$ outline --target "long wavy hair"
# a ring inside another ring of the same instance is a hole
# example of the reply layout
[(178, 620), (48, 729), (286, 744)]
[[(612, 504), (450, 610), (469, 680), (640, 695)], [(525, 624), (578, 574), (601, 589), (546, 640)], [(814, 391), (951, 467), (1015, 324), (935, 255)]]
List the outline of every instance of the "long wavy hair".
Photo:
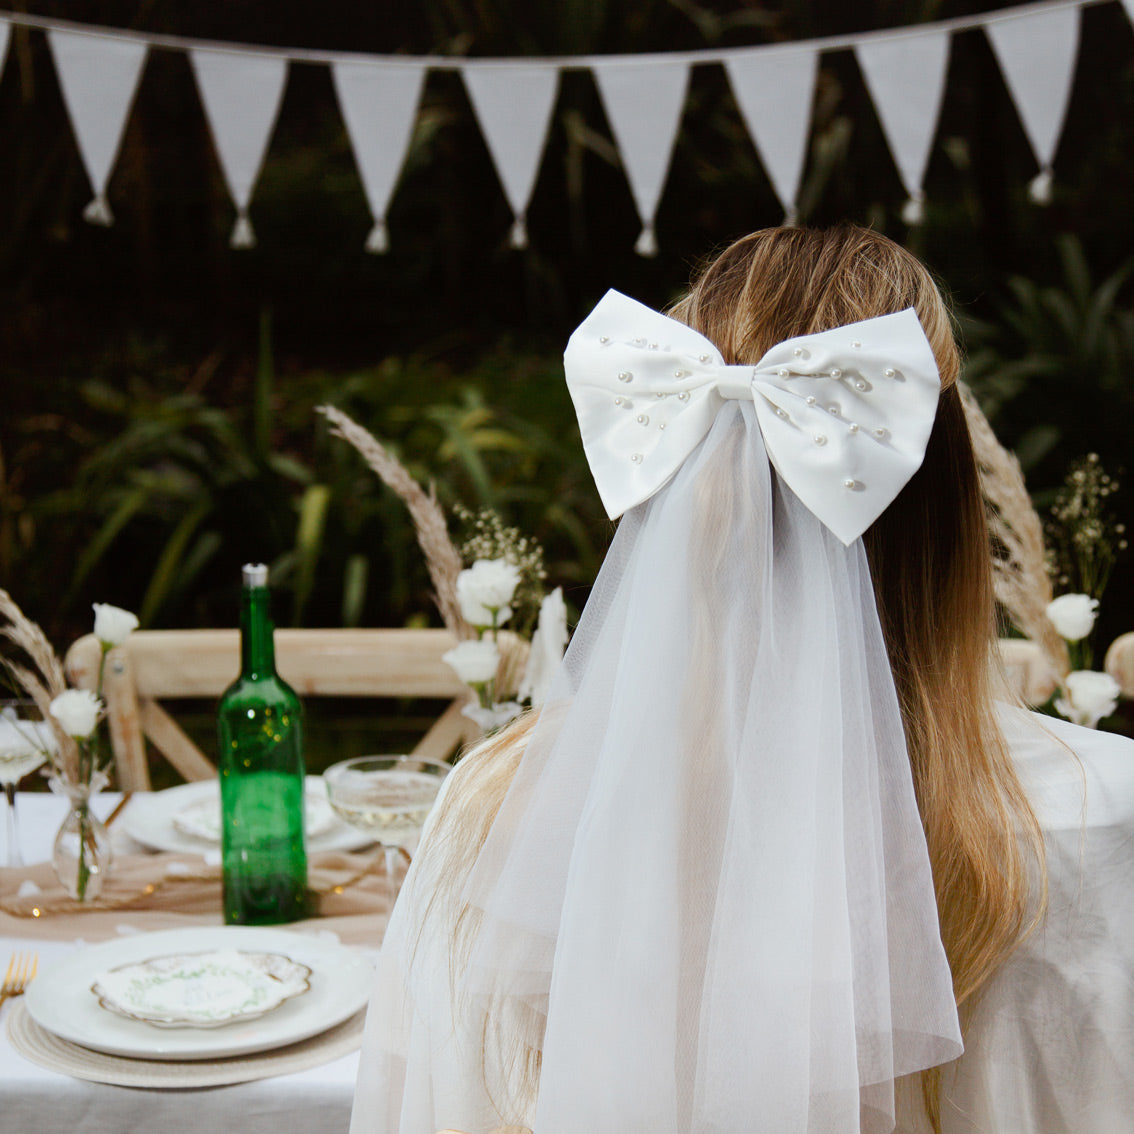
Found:
[[(777, 342), (914, 307), (937, 359), (941, 381), (940, 403), (923, 465), (863, 538), (904, 723), (913, 780), (930, 856), (942, 936), (963, 1021), (982, 988), (1038, 921), (1044, 900), (1042, 836), (994, 716), (992, 697), (996, 632), (989, 539), (974, 454), (957, 386), (961, 362), (948, 310), (929, 272), (908, 252), (885, 237), (854, 225), (825, 230), (790, 227), (761, 230), (737, 241), (711, 260), (668, 314), (710, 338), (729, 364), (753, 365)], [(454, 785), (434, 830), (444, 833), (436, 852), (446, 856), (452, 893), (479, 853), (520, 759), (532, 720), (531, 716), (461, 760)], [(923, 1072), (923, 1093), (931, 1125), (939, 1130), (940, 1071)], [(534, 1098), (540, 1053), (519, 1053), (521, 1093)], [(459, 942), (476, 929), (461, 915), (453, 939)]]
[[(1043, 903), (1042, 835), (995, 719), (992, 701), (996, 630), (989, 538), (976, 463), (958, 389), (960, 357), (949, 312), (928, 270), (905, 249), (879, 234), (851, 224), (827, 230), (794, 227), (762, 230), (735, 242), (706, 266), (689, 293), (668, 313), (714, 341), (727, 363), (755, 364), (770, 347), (787, 338), (828, 330), (853, 322), (914, 307), (934, 352), (942, 381), (938, 410), (922, 467), (864, 536), (880, 618), (901, 707), (916, 793), (932, 866), (943, 942), (948, 956), (958, 1006), (969, 1005), (1038, 919)], [(938, 1075), (932, 1072), (923, 1079), (929, 1116), (938, 1129)]]

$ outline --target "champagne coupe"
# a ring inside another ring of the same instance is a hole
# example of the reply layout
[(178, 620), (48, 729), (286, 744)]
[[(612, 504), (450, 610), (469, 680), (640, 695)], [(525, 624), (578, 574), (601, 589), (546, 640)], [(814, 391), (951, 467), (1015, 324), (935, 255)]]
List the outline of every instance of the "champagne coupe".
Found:
[(20, 868), (24, 865), (20, 849), (16, 807), (16, 786), (20, 780), (42, 765), (57, 745), (54, 733), (49, 723), (44, 721), (33, 701), (0, 701), (0, 778), (7, 801), (7, 866)]
[(408, 855), (415, 848), (423, 826), (451, 765), (443, 762), (418, 756), (365, 756), (337, 763), (322, 773), (332, 809), (348, 823), (370, 834), (382, 844), (391, 910), (400, 890), (395, 871), (401, 851)]

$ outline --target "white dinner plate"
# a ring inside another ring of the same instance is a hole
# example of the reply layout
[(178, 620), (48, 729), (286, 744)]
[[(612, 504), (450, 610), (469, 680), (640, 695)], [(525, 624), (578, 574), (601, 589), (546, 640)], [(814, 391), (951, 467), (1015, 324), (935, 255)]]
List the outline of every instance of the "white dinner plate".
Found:
[[(181, 929), (139, 934), (83, 947), (44, 971), (32, 982), (24, 996), (28, 1012), (40, 1026), (66, 1040), (94, 1050), (128, 1057), (168, 1061), (215, 1059), (273, 1049), (301, 1041), (346, 1020), (365, 1006), (373, 983), (373, 966), (363, 955), (325, 939), (271, 927), (230, 927)], [(100, 1005), (91, 985), (111, 968), (172, 953), (190, 953), (231, 948), (255, 952), (279, 953), (311, 968), (310, 990), (260, 1017), (209, 1029), (160, 1027), (116, 1015)]]
[[(207, 800), (216, 800), (219, 809), (219, 780), (213, 779), (191, 782), (158, 792), (135, 795), (123, 813), (121, 821), (123, 828), (131, 838), (153, 850), (202, 854), (219, 851), (219, 843), (192, 835), (177, 826), (175, 817)], [(307, 838), (308, 853), (330, 850), (350, 850), (373, 844), (374, 836), (342, 821), (332, 812), (328, 823)], [(306, 781), (307, 794), (319, 797), (320, 809), (326, 800), (326, 789), (321, 776), (307, 776)]]
[(160, 1027), (218, 1027), (263, 1016), (294, 997), (310, 992), (310, 968), (278, 953), (251, 952), (232, 948), (202, 952), (167, 954), (117, 966), (99, 975), (91, 989), (102, 1007), (124, 1017)]

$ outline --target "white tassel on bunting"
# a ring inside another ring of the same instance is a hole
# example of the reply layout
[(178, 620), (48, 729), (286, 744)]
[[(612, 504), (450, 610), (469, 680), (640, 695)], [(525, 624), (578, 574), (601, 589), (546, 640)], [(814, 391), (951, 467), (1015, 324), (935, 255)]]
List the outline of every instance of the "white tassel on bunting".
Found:
[(48, 44), (55, 64), (64, 101), (94, 196), (82, 213), (88, 223), (109, 227), (114, 222), (105, 195), (148, 51), (148, 45), (137, 41), (50, 28), (47, 33)]
[(1028, 195), (1032, 202), (1041, 206), (1050, 205), (1052, 198), (1053, 172), (1051, 166), (1045, 166), (1036, 177), (1029, 182), (1028, 189)]
[(649, 258), (658, 255), (658, 247), (655, 229), (652, 222), (648, 222), (644, 226), (636, 242), (634, 251), (640, 256)]
[(255, 235), (248, 214), (242, 209), (238, 214), (230, 238), (230, 246), (234, 249), (249, 249), (255, 247), (256, 243)]
[(525, 218), (546, 143), (552, 113), (558, 93), (559, 71), (555, 65), (508, 63), (464, 67), (462, 75), (472, 105), (515, 220), (510, 235), (510, 246), (516, 250), (528, 247)]
[(901, 212), (901, 218), (904, 223), (910, 226), (920, 225), (924, 219), (924, 205), (925, 195), (923, 191), (919, 190), (911, 194), (903, 206)]
[(92, 224), (106, 227), (113, 226), (114, 219), (107, 200), (104, 194), (99, 193), (85, 207), (82, 214), (85, 221)]
[(668, 171), (688, 87), (690, 64), (684, 61), (659, 63), (643, 66), (639, 62), (602, 62), (594, 63), (592, 70), (643, 229), (634, 250), (641, 256), (656, 256), (657, 246), (654, 222), (661, 193)]
[(941, 30), (864, 41), (855, 47), (856, 56), (907, 196), (900, 218), (909, 226), (921, 225), (924, 215), (923, 183), (937, 127), (944, 90), (949, 56), (949, 35)]
[(985, 28), (1040, 170), (1028, 187), (1029, 198), (1037, 204), (1044, 205), (1051, 200), (1052, 168), (1064, 122), (1076, 65), (1080, 25), (1079, 7), (1022, 5), (1023, 15), (1008, 14), (986, 21)]
[(364, 249), (371, 254), (383, 254), (389, 251), (389, 237), (385, 217), (378, 217), (375, 222), (367, 238)]
[(724, 59), (724, 66), (736, 101), (780, 203), (786, 210), (785, 225), (797, 224), (796, 205), (806, 154), (819, 54), (813, 50), (787, 51), (765, 48), (742, 51)]
[(426, 69), (419, 63), (342, 62), (332, 64), (333, 82), (374, 223), (365, 243), (365, 251), (381, 255), (389, 250), (386, 216), (411, 140)]
[(189, 56), (223, 176), (237, 211), (237, 220), (230, 238), (230, 246), (235, 249), (255, 247), (255, 238), (247, 212), (275, 123), (287, 76), (288, 60), (282, 57), (241, 52), (191, 49)]

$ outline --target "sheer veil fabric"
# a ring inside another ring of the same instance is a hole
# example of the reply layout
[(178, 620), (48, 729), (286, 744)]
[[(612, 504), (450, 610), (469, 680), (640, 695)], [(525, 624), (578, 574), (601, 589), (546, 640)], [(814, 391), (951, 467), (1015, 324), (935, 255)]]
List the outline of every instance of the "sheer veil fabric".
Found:
[[(753, 402), (728, 400), (720, 407), (707, 434), (666, 485), (623, 518), (556, 682), (486, 842), (446, 916), (431, 906), (443, 833), (431, 825), (386, 935), (364, 1049), (352, 1134), (429, 1134), (446, 1127), (478, 1134), (512, 1123), (546, 1134), (699, 1134), (764, 1130), (787, 1134), (846, 1134), (894, 1129), (894, 1078), (953, 1059), (961, 1053), (960, 1033), (900, 717), (862, 542), (846, 545), (810, 512), (772, 467)], [(526, 1046), (539, 1052), (538, 1098), (518, 1092), (514, 1055)], [(451, 964), (449, 930), (467, 905), (470, 947)], [(445, 789), (450, 795), (467, 787), (458, 767)]]

